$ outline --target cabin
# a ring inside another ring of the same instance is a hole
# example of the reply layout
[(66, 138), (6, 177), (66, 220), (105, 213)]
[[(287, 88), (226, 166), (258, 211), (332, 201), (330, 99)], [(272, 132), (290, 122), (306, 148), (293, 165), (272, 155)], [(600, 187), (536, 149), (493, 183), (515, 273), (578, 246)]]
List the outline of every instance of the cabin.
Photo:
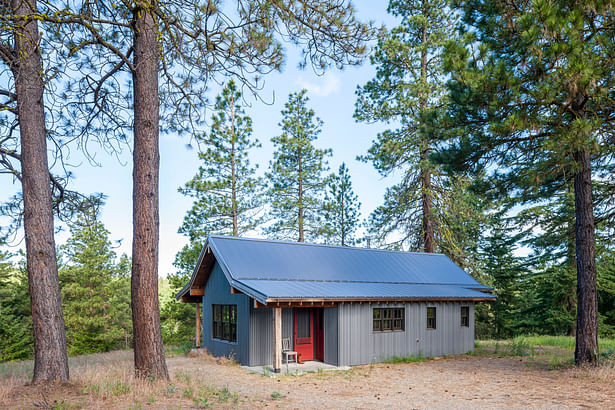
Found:
[(302, 361), (315, 360), (338, 366), (359, 365), (382, 361), (394, 356), (420, 355), (424, 357), (466, 353), (474, 349), (474, 304), (495, 300), (490, 287), (480, 284), (443, 254), (418, 253), (219, 236), (210, 235), (206, 242), (190, 280), (175, 297), (182, 302), (196, 304), (196, 332), (197, 346), (206, 348), (212, 355), (233, 357), (245, 366), (272, 366), (277, 373), (282, 366), (282, 340), (287, 339)]

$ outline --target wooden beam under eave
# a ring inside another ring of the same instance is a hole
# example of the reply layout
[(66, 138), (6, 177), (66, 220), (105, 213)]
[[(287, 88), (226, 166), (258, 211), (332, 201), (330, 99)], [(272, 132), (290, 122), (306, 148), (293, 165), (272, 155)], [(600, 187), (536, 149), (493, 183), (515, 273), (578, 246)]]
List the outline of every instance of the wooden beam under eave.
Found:
[(201, 323), (200, 304), (196, 302), (196, 315), (195, 319), (196, 323), (195, 329), (196, 327), (196, 342), (195, 344), (197, 349), (200, 348), (201, 334)]
[(274, 372), (278, 374), (281, 370), (282, 360), (282, 308), (278, 307), (274, 307), (273, 340), (273, 364)]
[(243, 292), (233, 287), (231, 287), (231, 294), (243, 294)]
[(191, 288), (190, 291), (190, 295), (193, 296), (204, 296), (204, 288)]
[(254, 308), (266, 308), (270, 306), (263, 304), (259, 302), (255, 299), (254, 300)]

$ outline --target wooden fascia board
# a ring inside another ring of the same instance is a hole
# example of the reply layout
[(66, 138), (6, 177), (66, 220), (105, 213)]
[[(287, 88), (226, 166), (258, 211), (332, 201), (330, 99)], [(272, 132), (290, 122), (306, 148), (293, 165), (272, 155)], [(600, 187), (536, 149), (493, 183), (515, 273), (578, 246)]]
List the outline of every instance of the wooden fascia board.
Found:
[(268, 298), (265, 304), (260, 303), (264, 307), (290, 306), (291, 307), (318, 307), (321, 305), (331, 303), (395, 303), (418, 302), (490, 302), (495, 300), (495, 298), (483, 298), (479, 297), (473, 298), (448, 298), (444, 297), (436, 298), (427, 298), (415, 297), (413, 298), (308, 298), (304, 299), (294, 298)]

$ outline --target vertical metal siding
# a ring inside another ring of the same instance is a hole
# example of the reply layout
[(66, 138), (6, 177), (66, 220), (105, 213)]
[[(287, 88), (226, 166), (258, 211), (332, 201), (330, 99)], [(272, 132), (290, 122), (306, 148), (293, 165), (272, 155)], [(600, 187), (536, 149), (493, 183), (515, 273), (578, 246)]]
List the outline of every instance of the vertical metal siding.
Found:
[[(343, 304), (338, 307), (339, 349), (339, 365), (356, 365), (382, 361), (394, 356), (420, 355), (424, 357), (465, 353), (473, 350), (474, 336), (474, 306), (470, 303), (451, 302), (443, 303), (430, 303), (384, 304)], [(372, 332), (372, 310), (376, 307), (388, 308), (405, 307), (405, 332)], [(426, 314), (428, 305), (436, 307), (436, 329), (430, 331), (426, 327)], [(460, 323), (460, 309), (461, 305), (470, 307), (470, 326), (461, 328)]]
[(260, 308), (256, 309), (252, 307), (250, 309), (250, 345), (249, 366), (267, 365), (272, 363), (273, 351), (273, 310), (269, 308)]
[[(217, 262), (216, 261), (206, 285), (203, 298), (202, 331), (202, 346), (206, 348), (213, 356), (222, 356), (231, 357), (245, 365), (249, 363), (249, 356), (250, 298), (242, 294), (231, 294), (231, 288), (225, 276)], [(212, 339), (212, 304), (237, 304), (237, 342), (233, 343)]]
[[(271, 365), (273, 358), (273, 309), (269, 308), (260, 308), (256, 309), (252, 307), (250, 309), (250, 318), (249, 365), (254, 366)], [(293, 328), (294, 322), (293, 309), (287, 308), (282, 308), (282, 337), (291, 339), (291, 347), (293, 344)]]
[(339, 338), (338, 336), (339, 332), (338, 323), (338, 308), (324, 308), (324, 358), (324, 362), (329, 364), (338, 365), (339, 360), (338, 355), (339, 346), (338, 342)]
[(291, 308), (282, 308), (282, 338), (289, 338), (290, 340), (291, 349), (294, 348), (294, 340), (293, 336), (294, 328), (294, 310)]

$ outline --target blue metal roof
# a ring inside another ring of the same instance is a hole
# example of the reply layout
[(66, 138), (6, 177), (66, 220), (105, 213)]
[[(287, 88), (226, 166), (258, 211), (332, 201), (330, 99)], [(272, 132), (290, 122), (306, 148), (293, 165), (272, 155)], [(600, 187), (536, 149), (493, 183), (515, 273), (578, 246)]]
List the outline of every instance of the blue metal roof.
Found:
[(453, 285), (445, 285), (393, 283), (339, 282), (291, 281), (241, 280), (242, 284), (257, 293), (261, 298), (268, 299), (360, 299), (366, 298), (381, 299), (419, 299), (476, 298), (495, 297), (481, 292)]
[(325, 298), (477, 298), (488, 299), (496, 297), (472, 289), (488, 290), (492, 288), (480, 284), (446, 256), (441, 254), (398, 252), (373, 249), (318, 245), (302, 243), (217, 236), (209, 236), (206, 247), (210, 248), (232, 286), (262, 302), (270, 299)]

